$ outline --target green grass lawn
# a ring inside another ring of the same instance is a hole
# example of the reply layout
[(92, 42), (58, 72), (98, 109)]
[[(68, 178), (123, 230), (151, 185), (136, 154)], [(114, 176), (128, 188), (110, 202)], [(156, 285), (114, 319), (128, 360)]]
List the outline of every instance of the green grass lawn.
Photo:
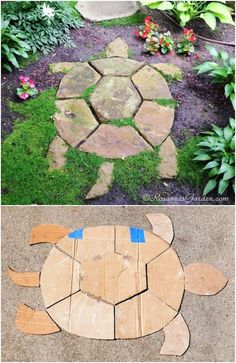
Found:
[[(15, 122), (13, 131), (4, 141), (2, 147), (2, 204), (79, 204), (83, 204), (87, 193), (96, 181), (98, 169), (106, 159), (93, 154), (84, 153), (75, 148), (69, 148), (67, 155), (67, 162), (63, 171), (57, 170), (50, 172), (48, 170), (47, 152), (50, 144), (56, 135), (57, 131), (52, 118), (55, 111), (56, 90), (52, 88), (44, 91), (34, 99), (19, 103), (9, 103), (9, 108), (18, 114), (19, 118)], [(114, 182), (118, 185), (133, 198), (137, 198), (140, 187), (147, 185), (158, 180), (157, 166), (159, 162), (158, 149), (151, 152), (145, 151), (136, 156), (114, 161)], [(89, 92), (85, 92), (82, 98), (87, 99)], [(120, 120), (117, 126), (122, 126), (124, 121)], [(130, 124), (130, 120), (125, 120), (125, 124)]]

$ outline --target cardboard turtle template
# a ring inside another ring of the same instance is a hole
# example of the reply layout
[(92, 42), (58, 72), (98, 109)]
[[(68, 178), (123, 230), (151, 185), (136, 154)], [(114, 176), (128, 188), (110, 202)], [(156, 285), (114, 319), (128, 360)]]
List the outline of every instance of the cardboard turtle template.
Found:
[(200, 295), (214, 295), (221, 291), (227, 284), (227, 280), (223, 273), (213, 266), (205, 263), (193, 263), (183, 268), (176, 251), (170, 246), (174, 235), (171, 221), (166, 215), (162, 214), (148, 214), (147, 217), (153, 227), (153, 232), (145, 231), (140, 228), (121, 226), (102, 226), (82, 228), (72, 231), (65, 227), (57, 225), (39, 225), (33, 228), (29, 243), (33, 244), (49, 242), (54, 245), (45, 262), (41, 272), (17, 272), (9, 267), (8, 274), (17, 285), (31, 287), (40, 287), (46, 308), (46, 311), (37, 311), (23, 304), (19, 306), (15, 322), (18, 329), (25, 334), (49, 334), (58, 332), (62, 329), (79, 336), (96, 339), (128, 339), (137, 338), (151, 334), (163, 329), (165, 334), (165, 338), (160, 354), (173, 355), (183, 355), (188, 348), (190, 339), (188, 327), (181, 314), (180, 309), (185, 290)]

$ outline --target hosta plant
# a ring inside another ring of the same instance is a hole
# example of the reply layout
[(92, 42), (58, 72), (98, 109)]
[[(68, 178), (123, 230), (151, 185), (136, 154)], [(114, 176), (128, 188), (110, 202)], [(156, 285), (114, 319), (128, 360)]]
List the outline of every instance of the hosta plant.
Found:
[(226, 51), (217, 51), (214, 47), (210, 46), (206, 46), (210, 54), (215, 58), (216, 62), (207, 61), (193, 68), (199, 72), (197, 74), (207, 73), (213, 78), (212, 83), (221, 83), (225, 84), (225, 96), (230, 99), (233, 106), (235, 109), (235, 61), (234, 57), (230, 57)]
[(203, 19), (209, 27), (213, 30), (216, 28), (216, 20), (218, 19), (222, 23), (230, 24), (234, 24), (231, 14), (233, 10), (232, 8), (227, 6), (225, 1), (222, 0), (218, 1), (192, 1), (188, 0), (176, 1), (162, 1), (148, 0), (144, 0), (140, 2), (152, 9), (156, 9), (164, 11), (168, 13), (176, 19), (179, 23), (183, 27), (193, 19)]
[(183, 39), (180, 40), (177, 45), (176, 53), (179, 54), (183, 54), (189, 56), (190, 54), (194, 54), (195, 51), (194, 44), (196, 41), (196, 37), (193, 33), (193, 31), (192, 29), (184, 28), (183, 33)]
[(27, 36), (26, 34), (15, 27), (11, 25), (9, 20), (1, 21), (1, 54), (3, 67), (8, 71), (12, 71), (13, 68), (19, 68), (18, 57), (28, 58), (28, 54), (30, 47), (26, 40)]
[(17, 94), (22, 100), (26, 100), (27, 98), (36, 96), (38, 93), (38, 91), (33, 80), (26, 76), (20, 76), (19, 78), (21, 87), (17, 88)]
[(230, 118), (228, 126), (222, 129), (215, 125), (213, 125), (212, 131), (204, 132), (205, 136), (203, 136), (201, 141), (198, 145), (199, 149), (195, 153), (196, 157), (192, 159), (206, 164), (203, 168), (208, 174), (209, 179), (204, 189), (203, 194), (206, 195), (215, 188), (218, 188), (218, 194), (222, 195), (228, 187), (232, 185), (234, 189), (235, 167), (235, 119)]

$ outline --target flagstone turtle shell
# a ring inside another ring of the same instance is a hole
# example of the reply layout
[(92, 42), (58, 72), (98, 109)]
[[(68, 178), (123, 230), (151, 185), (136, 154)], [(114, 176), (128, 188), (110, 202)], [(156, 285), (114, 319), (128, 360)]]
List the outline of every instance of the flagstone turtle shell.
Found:
[(32, 287), (40, 286), (46, 310), (42, 311), (35, 310), (24, 304), (20, 305), (15, 322), (18, 329), (22, 332), (28, 334), (50, 334), (62, 330), (84, 337), (98, 339), (126, 339), (139, 338), (156, 332), (163, 329), (165, 334), (165, 339), (160, 354), (174, 355), (182, 355), (188, 349), (190, 337), (188, 327), (179, 311), (185, 290), (200, 295), (214, 295), (223, 289), (227, 283), (227, 279), (223, 273), (213, 266), (205, 263), (193, 263), (187, 266), (183, 267), (177, 254), (171, 246), (173, 235), (173, 229), (171, 221), (164, 213), (146, 215), (153, 228), (152, 233), (141, 228), (117, 225), (111, 226), (100, 226), (76, 229), (72, 231), (68, 228), (56, 225), (40, 225), (33, 228), (29, 243), (34, 244), (48, 242), (54, 245), (45, 262), (41, 272), (17, 272), (9, 267), (8, 272), (11, 279), (18, 285)]

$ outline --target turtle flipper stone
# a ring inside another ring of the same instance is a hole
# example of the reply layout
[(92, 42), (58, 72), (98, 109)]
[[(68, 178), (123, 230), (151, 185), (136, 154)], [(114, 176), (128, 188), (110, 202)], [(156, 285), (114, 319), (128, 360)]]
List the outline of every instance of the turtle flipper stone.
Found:
[(40, 272), (21, 272), (15, 271), (10, 267), (8, 267), (7, 271), (8, 275), (15, 284), (20, 286), (29, 287), (39, 287), (40, 285), (39, 278), (40, 280)]
[(20, 304), (15, 321), (17, 329), (26, 334), (41, 335), (46, 335), (54, 333), (61, 331), (61, 330), (56, 324), (50, 317), (46, 311), (39, 311), (35, 310), (24, 304)]
[(226, 285), (228, 281), (224, 273), (212, 265), (204, 263), (193, 263), (188, 265), (184, 268), (185, 276), (185, 290), (195, 294), (202, 295), (214, 295), (220, 292)]
[(54, 244), (71, 232), (71, 230), (65, 227), (59, 225), (53, 224), (42, 224), (36, 226), (32, 228), (29, 243), (31, 245), (39, 243), (50, 243)]
[(165, 355), (176, 355), (180, 356), (184, 354), (187, 350), (189, 346), (190, 340), (190, 336), (189, 329), (185, 321), (180, 313), (162, 330), (164, 330), (165, 338), (163, 345), (161, 349), (160, 354)]
[(169, 217), (166, 215), (162, 213), (158, 213), (154, 214), (147, 214), (146, 216), (152, 226), (153, 232), (155, 234), (161, 238), (166, 242), (170, 244), (171, 244), (174, 236), (173, 226), (171, 221)]

